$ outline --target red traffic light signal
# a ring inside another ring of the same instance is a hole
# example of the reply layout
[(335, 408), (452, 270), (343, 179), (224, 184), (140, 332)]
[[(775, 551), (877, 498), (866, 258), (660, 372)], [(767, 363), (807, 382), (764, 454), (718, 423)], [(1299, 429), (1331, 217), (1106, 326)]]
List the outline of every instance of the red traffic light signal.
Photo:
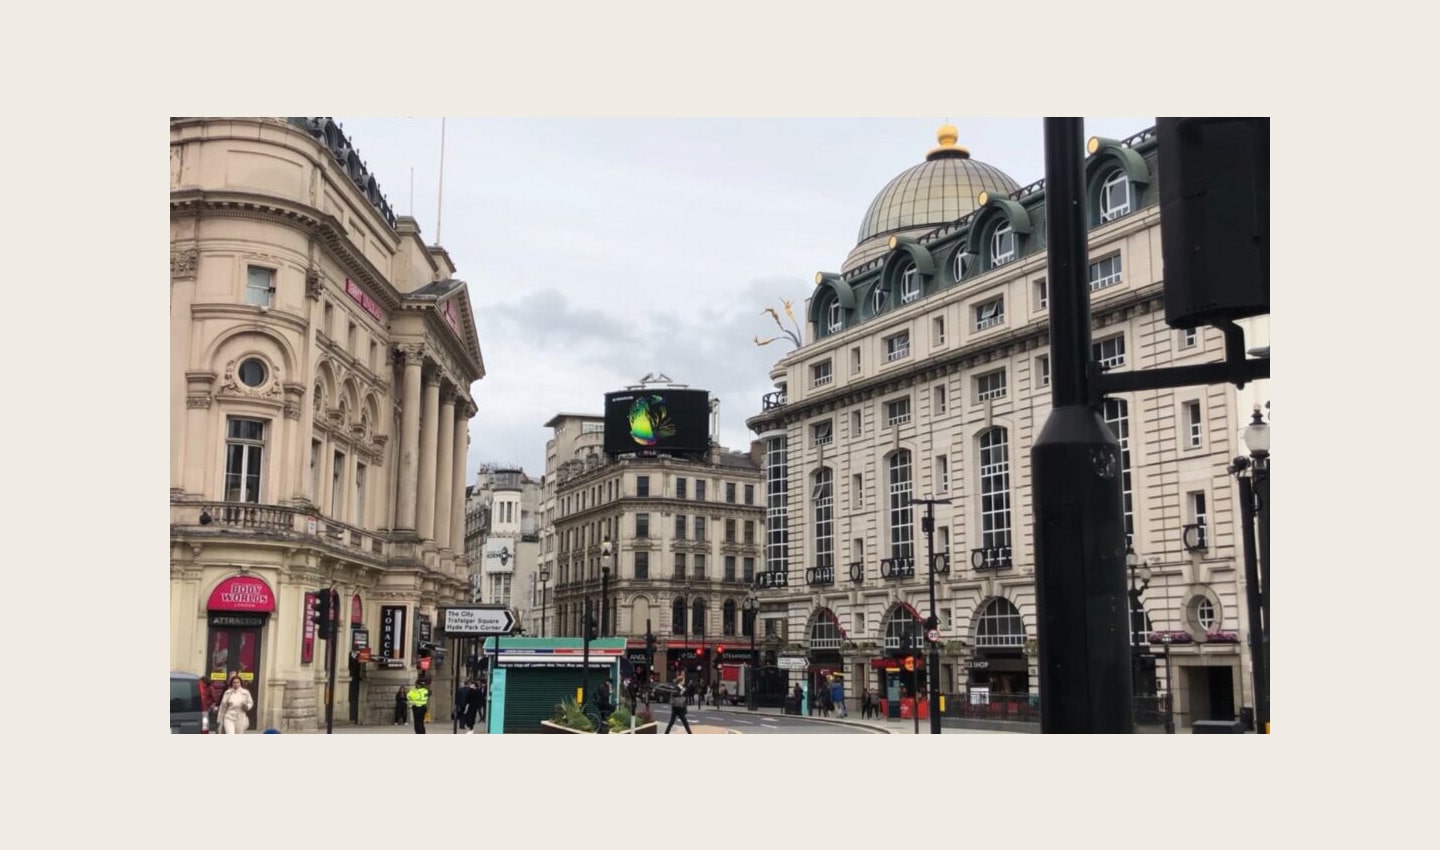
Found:
[(705, 648), (702, 647), (696, 650), (697, 657), (703, 657), (705, 654)]
[(722, 645), (718, 645), (720, 646), (717, 646), (717, 654), (723, 654), (726, 648)]

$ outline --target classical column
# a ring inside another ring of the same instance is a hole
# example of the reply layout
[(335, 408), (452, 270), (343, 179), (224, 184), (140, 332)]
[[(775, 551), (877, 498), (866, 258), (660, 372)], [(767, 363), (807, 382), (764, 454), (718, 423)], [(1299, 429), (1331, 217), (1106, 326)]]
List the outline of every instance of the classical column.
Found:
[(458, 555), (463, 555), (465, 544), (465, 525), (464, 521), (466, 474), (469, 439), (468, 424), (474, 410), (462, 399), (455, 407), (453, 443), (451, 504), (450, 547)]
[(425, 375), (421, 421), (418, 469), (419, 473), (417, 530), (422, 540), (434, 539), (435, 520), (436, 472), (440, 377), (439, 370), (434, 370)]
[(439, 411), (435, 497), (434, 538), (439, 547), (448, 547), (450, 542), (451, 506), (450, 502), (453, 479), (451, 472), (453, 462), (455, 413), (455, 396), (453, 388), (447, 387), (442, 391)]
[(405, 360), (399, 459), (400, 483), (398, 495), (397, 528), (412, 530), (417, 529), (417, 484), (419, 451), (423, 346), (413, 345), (400, 348)]

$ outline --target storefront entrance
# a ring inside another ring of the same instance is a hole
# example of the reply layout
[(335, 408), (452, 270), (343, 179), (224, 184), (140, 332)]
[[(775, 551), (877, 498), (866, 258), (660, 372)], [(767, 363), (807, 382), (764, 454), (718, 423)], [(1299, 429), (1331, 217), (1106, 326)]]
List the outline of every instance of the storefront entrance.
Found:
[(274, 593), (265, 581), (255, 576), (242, 574), (222, 580), (212, 592), (207, 603), (207, 678), (216, 697), (222, 695), (232, 676), (238, 675), (253, 699), (253, 706), (248, 715), (249, 729), (257, 729), (262, 712), (262, 644), (270, 614), (274, 609)]

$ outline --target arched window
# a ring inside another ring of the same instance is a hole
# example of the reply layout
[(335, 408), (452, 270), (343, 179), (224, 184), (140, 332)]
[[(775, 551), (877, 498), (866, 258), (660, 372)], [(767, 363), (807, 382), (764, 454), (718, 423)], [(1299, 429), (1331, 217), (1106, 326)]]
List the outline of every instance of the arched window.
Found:
[(672, 633), (682, 635), (687, 634), (686, 625), (686, 604), (684, 598), (676, 598), (672, 607), (672, 624), (671, 629)]
[(953, 258), (952, 275), (957, 282), (962, 280), (972, 273), (975, 259), (975, 255), (969, 252), (963, 244), (954, 253)]
[(813, 566), (819, 567), (833, 566), (834, 560), (833, 495), (833, 471), (822, 466), (814, 475), (811, 496), (814, 521), (814, 543), (815, 557)]
[(1015, 259), (1017, 255), (1017, 243), (1015, 234), (1009, 222), (1001, 222), (991, 231), (990, 240), (990, 266), (994, 268)]
[(987, 549), (1010, 546), (1011, 521), (1009, 483), (1008, 438), (1005, 428), (995, 427), (985, 432), (979, 440), (979, 467), (981, 502), (981, 546)]
[(732, 636), (736, 634), (736, 604), (734, 600), (726, 600), (722, 608), (722, 635), (728, 636)]
[(1114, 220), (1130, 212), (1132, 208), (1132, 188), (1124, 169), (1117, 168), (1106, 177), (1101, 187), (1099, 202), (1100, 219), (1102, 223)]
[(908, 304), (920, 298), (922, 292), (920, 275), (915, 263), (912, 262), (906, 266), (900, 274), (900, 298), (901, 304)]
[(904, 606), (895, 606), (887, 618), (884, 625), (884, 641), (885, 649), (893, 651), (902, 649), (902, 638), (909, 637), (909, 648), (918, 649), (920, 645), (921, 633), (921, 625), (910, 609)]
[(834, 614), (827, 611), (822, 611), (812, 624), (809, 637), (811, 650), (837, 650), (841, 647), (842, 637), (838, 626), (834, 620)]
[(910, 560), (913, 556), (913, 522), (910, 501), (912, 493), (912, 472), (910, 451), (901, 449), (890, 456), (888, 464), (889, 519), (890, 523), (890, 558)]
[(995, 597), (986, 604), (976, 622), (975, 633), (975, 646), (980, 647), (1023, 647), (1026, 638), (1023, 620), (1017, 608), (1010, 602), (1003, 598)]
[(877, 280), (871, 291), (870, 304), (870, 310), (872, 315), (877, 315), (882, 312), (888, 302), (889, 292), (885, 286), (883, 280)]
[(1132, 639), (1132, 646), (1141, 647), (1148, 646), (1148, 636), (1153, 630), (1151, 620), (1143, 605), (1137, 597), (1132, 596), (1130, 606), (1130, 624)]
[(706, 627), (706, 614), (707, 606), (705, 600), (696, 598), (692, 606), (692, 631), (697, 634), (705, 635)]
[(826, 327), (827, 333), (836, 333), (843, 330), (843, 325), (842, 308), (838, 298), (830, 301), (826, 310)]

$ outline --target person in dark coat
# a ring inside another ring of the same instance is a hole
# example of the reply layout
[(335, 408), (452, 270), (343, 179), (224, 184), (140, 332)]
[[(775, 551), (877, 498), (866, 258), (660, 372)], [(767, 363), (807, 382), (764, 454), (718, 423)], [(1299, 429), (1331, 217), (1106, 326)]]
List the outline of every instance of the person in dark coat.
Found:
[(398, 689), (395, 699), (395, 706), (393, 724), (401, 726), (406, 725), (409, 719), (409, 715), (407, 697), (407, 689), (402, 685)]
[(483, 707), (483, 694), (474, 679), (468, 681), (464, 693), (463, 701), (457, 703), (461, 712), (460, 719), (460, 726), (465, 729), (467, 734), (473, 734), (477, 718)]

